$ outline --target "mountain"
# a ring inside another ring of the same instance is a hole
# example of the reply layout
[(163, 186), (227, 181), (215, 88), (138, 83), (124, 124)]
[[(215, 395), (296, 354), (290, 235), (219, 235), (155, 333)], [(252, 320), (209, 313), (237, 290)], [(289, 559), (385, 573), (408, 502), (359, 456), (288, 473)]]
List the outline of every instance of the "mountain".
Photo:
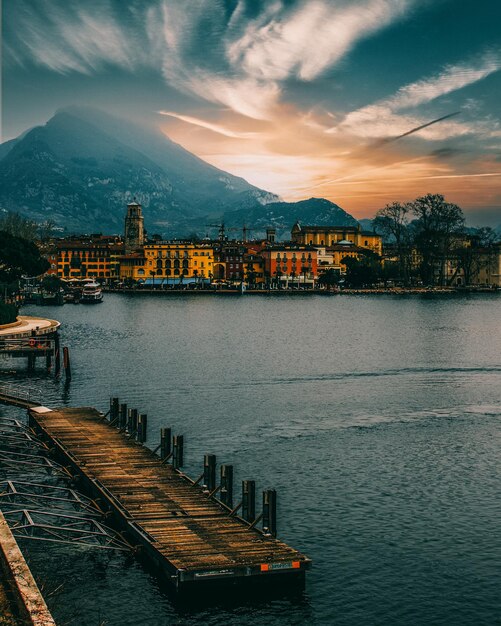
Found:
[(223, 215), (224, 226), (239, 228), (244, 224), (252, 228), (252, 236), (260, 236), (265, 234), (266, 228), (270, 227), (275, 228), (279, 239), (289, 239), (292, 226), (297, 221), (305, 225), (346, 226), (358, 225), (357, 220), (333, 202), (322, 198), (312, 198), (296, 202), (272, 202), (265, 205), (258, 205), (245, 209), (234, 210)]
[(17, 211), (38, 221), (50, 219), (72, 231), (100, 231), (121, 232), (126, 204), (134, 197), (143, 204), (147, 227), (151, 232), (181, 231), (187, 219), (212, 213), (219, 214), (232, 207), (277, 200), (277, 196), (254, 187), (242, 179), (211, 166), (160, 134), (93, 109), (71, 108), (57, 112), (44, 126), (34, 128), (19, 138), (0, 145), (0, 206), (11, 211)]
[(132, 123), (99, 110), (82, 107), (70, 107), (59, 111), (44, 125), (30, 129), (17, 138), (0, 145), (0, 209), (18, 212), (39, 222), (49, 219), (68, 232), (122, 232), (126, 204), (135, 197), (143, 206), (146, 227), (149, 232), (171, 237), (206, 231), (205, 224), (222, 218), (229, 224), (255, 226), (258, 230), (274, 225), (279, 231), (288, 232), (296, 218), (305, 223), (341, 225), (357, 221), (335, 204), (323, 199), (312, 199), (295, 203), (281, 202), (278, 196), (253, 186), (243, 179), (213, 167), (175, 143), (158, 131)]

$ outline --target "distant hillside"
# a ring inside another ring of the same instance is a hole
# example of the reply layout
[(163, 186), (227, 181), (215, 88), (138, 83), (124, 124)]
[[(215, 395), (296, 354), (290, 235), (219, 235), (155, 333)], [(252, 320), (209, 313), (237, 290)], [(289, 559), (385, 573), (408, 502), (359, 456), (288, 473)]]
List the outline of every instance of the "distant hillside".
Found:
[(244, 224), (253, 228), (252, 236), (263, 236), (267, 227), (272, 227), (276, 229), (278, 238), (283, 239), (289, 239), (292, 225), (297, 221), (306, 225), (347, 226), (358, 224), (357, 220), (337, 205), (330, 201), (322, 198), (312, 198), (305, 200), (291, 203), (285, 202), (274, 202), (264, 205), (256, 206), (247, 210), (239, 210), (225, 213), (223, 217), (225, 225), (232, 227), (240, 227)]
[(68, 232), (122, 232), (126, 204), (135, 197), (142, 204), (147, 231), (168, 237), (185, 236), (194, 232), (206, 234), (206, 224), (222, 219), (230, 226), (240, 227), (244, 224), (262, 233), (268, 225), (276, 227), (279, 235), (288, 238), (292, 224), (298, 219), (303, 223), (340, 225), (355, 224), (356, 220), (332, 202), (316, 198), (294, 203), (281, 202), (279, 196), (252, 186), (243, 179), (213, 167), (170, 140), (161, 133), (90, 108), (70, 107), (56, 113), (46, 124), (27, 131), (15, 139), (0, 145), (0, 210), (13, 211), (40, 222), (50, 219)]

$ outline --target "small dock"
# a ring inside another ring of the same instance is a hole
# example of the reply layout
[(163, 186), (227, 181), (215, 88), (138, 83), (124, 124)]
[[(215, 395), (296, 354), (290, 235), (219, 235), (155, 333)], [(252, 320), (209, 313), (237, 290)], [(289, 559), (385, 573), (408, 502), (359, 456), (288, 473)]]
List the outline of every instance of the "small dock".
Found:
[[(51, 319), (25, 316), (18, 316), (17, 321), (12, 323), (0, 326), (0, 355), (12, 358), (27, 358), (28, 371), (34, 371), (38, 359), (44, 358), (46, 369), (50, 372), (54, 361), (56, 377), (60, 372), (61, 362), (59, 333), (60, 323)], [(65, 360), (69, 363), (69, 354), (66, 354), (69, 349), (65, 348)]]
[[(142, 443), (145, 439), (145, 430), (139, 442), (125, 433), (125, 428), (116, 427), (94, 408), (69, 408), (51, 409), (33, 406), (29, 411), (30, 425), (55, 453), (57, 460), (68, 468), (77, 478), (80, 489), (96, 500), (108, 514), (110, 523), (126, 534), (129, 542), (137, 546), (139, 554), (152, 564), (179, 590), (201, 586), (209, 581), (225, 584), (264, 582), (268, 587), (271, 582), (303, 583), (305, 570), (312, 564), (306, 556), (277, 539), (274, 531), (264, 532), (256, 527), (260, 516), (249, 522), (249, 504), (255, 510), (255, 501), (246, 501), (246, 515), (238, 516), (237, 512), (242, 503), (234, 508), (227, 491), (233, 489), (231, 467), (231, 484), (227, 482), (230, 465), (221, 467), (221, 480), (225, 479), (225, 503), (214, 497), (220, 487), (215, 487), (215, 457), (206, 454), (206, 485), (200, 484), (202, 477), (195, 481), (186, 476), (179, 468), (182, 463), (168, 464), (171, 454), (159, 457)], [(276, 514), (275, 491), (269, 490), (263, 494), (263, 505), (268, 520)], [(247, 489), (252, 481), (244, 481), (243, 492)], [(171, 442), (162, 441), (170, 453)]]

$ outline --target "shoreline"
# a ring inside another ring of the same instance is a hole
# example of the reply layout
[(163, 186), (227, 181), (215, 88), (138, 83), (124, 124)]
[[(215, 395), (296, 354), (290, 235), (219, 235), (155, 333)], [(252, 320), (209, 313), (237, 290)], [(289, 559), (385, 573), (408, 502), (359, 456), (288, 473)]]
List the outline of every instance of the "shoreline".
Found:
[(445, 287), (428, 289), (424, 288), (390, 288), (360, 289), (344, 289), (340, 291), (320, 289), (307, 289), (303, 290), (289, 289), (253, 289), (242, 292), (238, 289), (195, 289), (131, 288), (104, 288), (102, 292), (129, 295), (138, 295), (145, 294), (152, 295), (173, 296), (180, 295), (187, 296), (191, 295), (196, 296), (208, 295), (215, 296), (280, 296), (303, 297), (316, 295), (327, 296), (360, 295), (452, 295), (475, 294), (498, 294), (501, 290), (494, 288), (449, 288)]

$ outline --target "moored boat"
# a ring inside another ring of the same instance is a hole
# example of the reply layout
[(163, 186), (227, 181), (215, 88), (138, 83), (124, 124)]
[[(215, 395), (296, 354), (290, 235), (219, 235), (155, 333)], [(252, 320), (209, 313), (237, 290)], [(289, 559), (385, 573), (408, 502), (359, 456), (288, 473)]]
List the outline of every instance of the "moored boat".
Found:
[(99, 284), (94, 282), (90, 282), (85, 284), (82, 291), (80, 302), (84, 304), (93, 304), (102, 302), (103, 297), (101, 288)]

